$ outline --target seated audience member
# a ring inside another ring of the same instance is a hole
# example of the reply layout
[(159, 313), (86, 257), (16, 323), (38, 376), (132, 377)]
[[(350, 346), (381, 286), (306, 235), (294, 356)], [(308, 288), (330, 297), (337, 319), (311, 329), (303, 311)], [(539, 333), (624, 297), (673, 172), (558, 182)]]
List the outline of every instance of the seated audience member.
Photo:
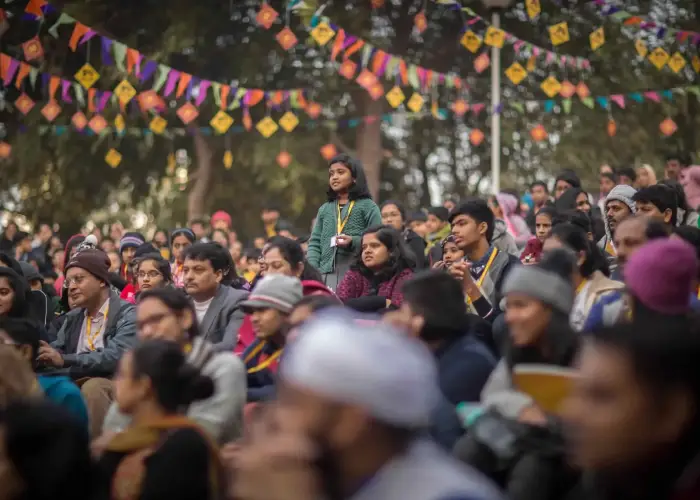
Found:
[[(36, 367), (36, 359), (38, 354), (40, 341), (36, 325), (25, 319), (17, 318), (5, 318), (0, 320), (0, 345), (13, 346), (33, 371)], [(79, 388), (71, 379), (65, 376), (53, 376), (37, 375), (37, 381), (44, 395), (52, 402), (67, 409), (88, 428), (88, 415), (86, 405)]]
[(215, 243), (195, 243), (185, 251), (183, 272), (184, 276), (185, 290), (194, 302), (197, 322), (203, 339), (213, 344), (216, 350), (232, 352), (236, 344), (238, 332), (242, 324), (244, 315), (240, 305), (248, 297), (248, 292), (236, 289), (224, 283), (231, 271), (232, 261), (228, 251)]
[(248, 385), (247, 398), (248, 402), (262, 401), (273, 396), (275, 388), (275, 379), (280, 359), (287, 341), (287, 332), (286, 323), (293, 306), (303, 298), (301, 282), (297, 278), (275, 274), (262, 278), (256, 285), (249, 296), (241, 305), (246, 314), (250, 316), (256, 339), (242, 354), (248, 376)]
[[(155, 340), (167, 340), (179, 346), (186, 355), (189, 363), (201, 370), (202, 374), (211, 378), (214, 384), (214, 393), (211, 397), (193, 403), (188, 407), (187, 416), (201, 427), (216, 442), (223, 443), (240, 438), (243, 407), (246, 396), (246, 377), (243, 364), (239, 358), (232, 353), (214, 352), (210, 344), (200, 337), (193, 306), (182, 290), (173, 288), (159, 288), (142, 292), (137, 307), (138, 339), (142, 341)], [(129, 426), (130, 418), (118, 412), (118, 405), (113, 403), (105, 419), (103, 429), (105, 433), (120, 431)]]
[(134, 298), (138, 300), (139, 294), (146, 291), (154, 289), (173, 286), (173, 282), (170, 263), (161, 256), (160, 253), (150, 253), (139, 257), (134, 262), (134, 275), (136, 279), (136, 287), (137, 291)]
[(554, 197), (555, 201), (559, 199), (563, 193), (569, 189), (574, 188), (581, 188), (581, 182), (577, 175), (572, 171), (568, 169), (564, 169), (555, 179), (554, 193)]
[(444, 207), (430, 207), (428, 211), (425, 227), (427, 234), (425, 237), (426, 241), (425, 255), (430, 266), (441, 259), (441, 255), (439, 255), (440, 243), (450, 234), (449, 211)]
[(191, 229), (187, 228), (177, 228), (171, 234), (170, 239), (172, 251), (173, 261), (171, 265), (171, 274), (173, 278), (174, 286), (178, 288), (184, 288), (184, 259), (186, 249), (192, 245), (197, 240)]
[(631, 215), (635, 214), (637, 210), (634, 198), (637, 191), (632, 187), (625, 185), (618, 185), (606, 196), (603, 209), (605, 226), (605, 237), (598, 242), (598, 247), (609, 255), (609, 259), (614, 262), (617, 252), (614, 241), (615, 232), (618, 225), (625, 219)]
[(241, 270), (243, 278), (250, 283), (252, 283), (260, 271), (261, 266), (260, 262), (262, 259), (262, 252), (258, 249), (253, 248), (244, 250), (241, 260), (241, 264), (238, 266)]
[(532, 235), (526, 222), (519, 214), (519, 205), (517, 197), (506, 192), (502, 192), (497, 195), (489, 197), (488, 201), (489, 206), (497, 220), (502, 220), (506, 225), (506, 230), (513, 238), (517, 246), (524, 247)]
[(426, 243), (424, 239), (407, 226), (406, 211), (402, 204), (393, 200), (389, 200), (381, 204), (382, 224), (390, 226), (402, 233), (407, 246), (412, 252), (416, 261), (416, 269), (421, 269), (425, 267), (425, 253)]
[(518, 258), (502, 251), (491, 244), (494, 228), (494, 217), (486, 202), (479, 199), (473, 199), (458, 206), (450, 215), (450, 222), (452, 226), (452, 234), (458, 247), (465, 253), (465, 260), (454, 264), (450, 267), (450, 274), (462, 282), (470, 311), (491, 322), (502, 313), (499, 306), (501, 291), (504, 280), (511, 268), (520, 264)]
[(323, 278), (320, 272), (311, 266), (306, 259), (300, 244), (294, 240), (283, 236), (274, 236), (267, 241), (262, 252), (262, 259), (260, 263), (260, 275), (263, 276), (270, 274), (282, 274), (295, 277), (301, 280), (311, 280), (319, 282), (323, 282)]
[(197, 424), (179, 413), (192, 403), (212, 396), (214, 389), (213, 381), (187, 362), (181, 347), (172, 341), (150, 340), (144, 342), (123, 357), (115, 381), (115, 398), (120, 411), (132, 418), (132, 424), (124, 431), (113, 436), (107, 443), (97, 465), (100, 491), (96, 498), (191, 499), (213, 500), (221, 497), (222, 479), (217, 447)]
[(678, 202), (677, 195), (673, 188), (662, 184), (658, 184), (638, 190), (633, 197), (637, 213), (654, 218), (672, 227), (677, 225)]
[(450, 234), (442, 243), (442, 260), (433, 264), (433, 269), (441, 269), (448, 270), (454, 263), (464, 259), (464, 252), (458, 247), (454, 236)]
[(341, 308), (343, 303), (335, 296), (321, 295), (306, 295), (296, 303), (289, 315), (286, 326), (288, 331), (287, 334), (287, 343), (291, 342), (295, 337), (302, 325), (314, 317), (321, 311), (334, 307)]
[(533, 264), (539, 262), (542, 252), (544, 241), (551, 235), (552, 228), (557, 211), (554, 207), (544, 206), (535, 214), (535, 235), (529, 239), (520, 257), (522, 264)]
[(67, 314), (55, 341), (50, 345), (42, 341), (39, 351), (38, 364), (47, 370), (47, 375), (56, 374), (67, 375), (82, 383), (81, 390), (86, 402), (90, 419), (91, 436), (97, 436), (112, 399), (112, 383), (110, 379), (116, 371), (118, 363), (124, 352), (131, 348), (136, 338), (135, 311), (133, 305), (121, 300), (116, 292), (109, 290), (109, 260), (102, 250), (86, 249), (77, 252), (69, 262), (66, 268), (67, 295), (72, 308)]
[(415, 258), (406, 245), (401, 234), (390, 226), (376, 226), (365, 231), (361, 239), (361, 252), (338, 286), (337, 293), (338, 297), (349, 307), (359, 311), (370, 312), (381, 311), (391, 306), (400, 307), (402, 300), (401, 285), (412, 276), (415, 265)]
[(633, 167), (623, 167), (617, 170), (618, 176), (618, 180), (620, 184), (628, 185), (634, 187), (637, 182), (637, 173)]
[[(660, 185), (664, 185), (672, 189), (676, 193), (677, 205), (677, 209), (676, 226), (689, 225), (693, 227), (698, 227), (699, 215), (696, 209), (691, 206), (686, 195), (685, 189), (680, 182), (675, 180), (666, 179), (659, 182)], [(684, 175), (683, 180), (686, 181), (688, 169)]]
[(407, 227), (414, 232), (425, 240), (428, 233), (428, 228), (426, 227), (427, 219), (426, 214), (422, 211), (418, 211), (410, 214), (407, 218)]

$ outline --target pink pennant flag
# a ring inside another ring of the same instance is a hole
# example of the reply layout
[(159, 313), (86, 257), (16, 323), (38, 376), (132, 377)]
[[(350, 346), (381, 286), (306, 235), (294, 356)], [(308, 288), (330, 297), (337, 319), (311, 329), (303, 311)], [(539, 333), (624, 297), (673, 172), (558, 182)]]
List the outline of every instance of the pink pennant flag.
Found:
[(538, 47), (533, 47), (533, 54), (536, 58), (537, 57), (540, 55), (541, 51), (542, 50)]
[(169, 72), (164, 94), (167, 98), (175, 89), (175, 87), (180, 77), (180, 72), (176, 70), (172, 69)]
[(470, 19), (466, 24), (470, 26), (473, 25), (479, 22), (479, 19), (477, 18), (472, 18), (474, 19)]
[(617, 104), (620, 108), (624, 109), (625, 107), (625, 99), (623, 95), (621, 94), (610, 95), (610, 100), (611, 100)]
[(644, 96), (648, 99), (658, 103), (660, 102), (660, 97), (658, 93), (654, 91), (649, 91), (644, 93)]
[(519, 40), (514, 43), (513, 47), (516, 52), (520, 51), (520, 50), (523, 46), (525, 42), (521, 41), (523, 40)]
[(106, 106), (113, 93), (110, 91), (106, 91), (102, 93), (100, 97), (96, 108), (98, 113), (102, 112)]
[(485, 109), (485, 104), (481, 103), (479, 103), (471, 105), (471, 109), (474, 115), (478, 117), (479, 113)]
[(89, 29), (85, 35), (83, 37), (79, 43), (79, 45), (83, 45), (84, 44), (92, 38), (96, 36), (97, 34), (98, 33), (91, 29)]
[(61, 97), (62, 101), (66, 103), (72, 103), (72, 100), (70, 96), (69, 91), (71, 87), (71, 82), (66, 80), (62, 80), (61, 83), (62, 90)]
[(198, 91), (197, 100), (196, 98), (195, 104), (198, 108), (201, 105), (206, 97), (208, 88), (211, 86), (211, 82), (208, 80), (202, 80), (199, 86)]
[(18, 60), (13, 58), (8, 58), (10, 59), (6, 74), (5, 73), (4, 84), (7, 86), (13, 79), (19, 68), (20, 64)]
[(566, 56), (561, 56), (560, 60), (560, 64), (562, 65), (566, 65), (567, 61), (568, 60)]
[(552, 52), (548, 52), (545, 60), (547, 64), (549, 64), (554, 61), (555, 57), (555, 54)]

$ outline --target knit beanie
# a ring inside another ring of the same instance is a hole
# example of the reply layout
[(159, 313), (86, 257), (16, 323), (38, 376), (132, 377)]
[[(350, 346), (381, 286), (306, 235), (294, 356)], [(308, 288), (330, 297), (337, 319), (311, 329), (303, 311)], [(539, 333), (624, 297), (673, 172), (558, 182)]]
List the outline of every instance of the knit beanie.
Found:
[(605, 199), (606, 206), (609, 201), (614, 200), (619, 201), (623, 203), (629, 207), (632, 213), (636, 213), (636, 206), (633, 200), (634, 195), (637, 191), (632, 187), (628, 185), (622, 184), (618, 184), (612, 189)]
[(86, 249), (75, 254), (70, 260), (65, 269), (66, 274), (70, 268), (75, 267), (83, 269), (105, 283), (110, 284), (110, 278), (109, 269), (111, 263), (106, 253), (101, 250), (95, 249)]
[(229, 229), (232, 225), (232, 219), (230, 215), (226, 212), (222, 210), (219, 210), (212, 215), (210, 223), (213, 228), (216, 221), (224, 221)]
[(503, 294), (518, 293), (528, 296), (540, 301), (555, 310), (568, 315), (573, 307), (574, 299), (574, 293), (573, 286), (563, 278), (554, 272), (548, 271), (537, 266), (517, 266), (507, 275), (503, 288)]
[(120, 241), (119, 251), (122, 252), (128, 248), (137, 248), (145, 243), (145, 237), (141, 233), (135, 232), (126, 232)]
[(698, 261), (695, 250), (690, 244), (682, 240), (674, 238), (653, 240), (647, 243), (636, 251), (629, 259), (625, 266), (623, 273), (626, 286), (630, 293), (645, 306), (651, 310), (664, 315), (678, 315), (687, 313), (690, 309), (690, 296), (694, 292), (693, 285), (698, 273)]

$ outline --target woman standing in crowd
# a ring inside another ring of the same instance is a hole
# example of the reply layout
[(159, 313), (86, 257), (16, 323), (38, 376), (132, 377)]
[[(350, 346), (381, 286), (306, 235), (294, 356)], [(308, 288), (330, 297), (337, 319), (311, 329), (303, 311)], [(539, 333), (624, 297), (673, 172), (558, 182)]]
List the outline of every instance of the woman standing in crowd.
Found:
[(365, 175), (360, 162), (347, 155), (342, 154), (331, 159), (329, 167), (329, 181), (328, 200), (319, 209), (310, 239), (307, 256), (309, 263), (323, 274), (325, 284), (333, 290), (337, 287), (350, 266), (353, 253), (359, 250), (361, 236), (367, 228), (381, 224), (381, 215), (379, 209), (372, 199), (367, 187)]
[(383, 203), (381, 207), (382, 224), (392, 227), (403, 234), (407, 247), (412, 251), (416, 258), (416, 270), (425, 267), (425, 252), (426, 244), (425, 240), (416, 233), (406, 226), (406, 213), (404, 208), (400, 203), (390, 200)]
[(520, 257), (521, 261), (525, 264), (533, 264), (539, 262), (540, 260), (545, 240), (550, 236), (557, 212), (555, 208), (550, 206), (541, 207), (535, 216), (535, 236), (529, 239), (525, 248)]
[(125, 431), (116, 435), (108, 442), (98, 463), (101, 493), (98, 498), (121, 500), (137, 498), (144, 500), (160, 498), (190, 500), (196, 498), (217, 499), (223, 483), (217, 449), (198, 425), (188, 418), (179, 415), (179, 409), (188, 407), (191, 403), (211, 397), (214, 392), (212, 380), (187, 363), (181, 347), (173, 342), (150, 339), (123, 356), (115, 381), (115, 396), (120, 411), (132, 417), (132, 423)]
[(171, 272), (173, 279), (174, 286), (178, 288), (184, 288), (184, 260), (185, 250), (195, 242), (196, 238), (191, 229), (187, 228), (178, 228), (173, 231), (171, 235), (171, 244), (173, 259), (171, 266)]
[(489, 206), (494, 214), (495, 218), (503, 220), (505, 223), (508, 231), (514, 239), (517, 246), (521, 248), (525, 245), (531, 236), (531, 234), (526, 222), (518, 213), (519, 205), (517, 197), (507, 193), (502, 192), (497, 195), (489, 198)]
[(379, 226), (368, 229), (362, 236), (361, 251), (352, 267), (338, 287), (338, 297), (348, 306), (359, 311), (381, 311), (391, 306), (400, 308), (403, 297), (401, 291), (402, 284), (413, 275), (415, 264), (414, 256), (408, 250), (400, 233), (390, 226)]

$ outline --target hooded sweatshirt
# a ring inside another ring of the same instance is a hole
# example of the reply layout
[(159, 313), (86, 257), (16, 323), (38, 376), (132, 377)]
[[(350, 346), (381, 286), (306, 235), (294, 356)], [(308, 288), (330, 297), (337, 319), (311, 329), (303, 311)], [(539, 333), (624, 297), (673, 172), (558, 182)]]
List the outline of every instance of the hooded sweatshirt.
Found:
[[(615, 200), (622, 202), (630, 208), (632, 214), (636, 213), (636, 206), (633, 197), (636, 191), (633, 187), (623, 184), (619, 184), (612, 189), (605, 200), (606, 206), (608, 202)], [(598, 242), (598, 247), (609, 255), (615, 256), (615, 251), (613, 245), (613, 236), (609, 226), (609, 222), (606, 214), (604, 214), (605, 230), (605, 237)]]
[(517, 246), (523, 247), (532, 235), (526, 222), (521, 216), (517, 214), (518, 204), (518, 200), (515, 196), (505, 193), (499, 193), (496, 197), (499, 206), (503, 213), (503, 219), (506, 224), (508, 232), (512, 235)]

